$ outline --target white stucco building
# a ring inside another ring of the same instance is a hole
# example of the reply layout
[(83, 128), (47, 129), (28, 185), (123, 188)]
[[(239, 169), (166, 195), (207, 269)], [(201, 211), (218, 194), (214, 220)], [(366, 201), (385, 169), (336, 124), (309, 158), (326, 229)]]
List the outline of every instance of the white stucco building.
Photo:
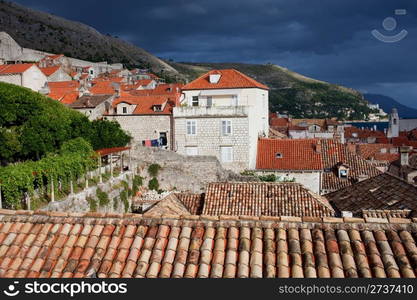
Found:
[(9, 64), (5, 65), (0, 65), (0, 82), (5, 82), (32, 89), (32, 90), (37, 92), (41, 90), (45, 85), (47, 78), (41, 70), (34, 64)]
[(233, 69), (210, 71), (182, 88), (181, 107), (175, 107), (173, 112), (174, 122), (175, 141), (174, 150), (182, 154), (192, 156), (199, 155), (217, 157), (224, 167), (236, 171), (241, 171), (255, 168), (258, 138), (267, 134), (269, 130), (268, 113), (268, 102), (269, 96), (268, 87)]

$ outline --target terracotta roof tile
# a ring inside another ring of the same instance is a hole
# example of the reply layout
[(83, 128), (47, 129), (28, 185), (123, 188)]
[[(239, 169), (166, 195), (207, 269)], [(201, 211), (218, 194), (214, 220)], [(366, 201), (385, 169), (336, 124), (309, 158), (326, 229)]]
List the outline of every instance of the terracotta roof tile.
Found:
[(4, 65), (0, 65), (0, 75), (17, 74), (23, 73), (33, 66), (35, 66), (35, 64), (8, 64)]
[(291, 183), (210, 183), (207, 188), (202, 214), (207, 215), (230, 215), (239, 216), (243, 215), (252, 216), (315, 216), (321, 217), (326, 216), (333, 216), (334, 212), (327, 200), (320, 196), (312, 193), (299, 184)]
[[(397, 223), (344, 223), (342, 219), (339, 223), (310, 223), (262, 220), (254, 217), (252, 222), (246, 218), (237, 218), (238, 222), (226, 224), (219, 221), (200, 218), (193, 223), (187, 220), (176, 219), (176, 227), (168, 220), (141, 217), (102, 215), (98, 217), (69, 216), (53, 217), (46, 215), (25, 215), (12, 212), (8, 214), (0, 213), (0, 232), (6, 234), (0, 246), (0, 277), (93, 277), (185, 278), (306, 277), (416, 277), (417, 250), (415, 234), (417, 224), (406, 219)], [(64, 236), (69, 237), (62, 248), (58, 242)], [(32, 235), (27, 247), (19, 247)]]
[[(417, 187), (414, 186), (401, 179), (391, 175), (389, 173), (385, 173), (357, 183), (350, 187), (346, 187), (335, 192), (326, 195), (325, 197), (341, 211), (350, 211), (359, 216), (363, 210), (369, 210), (368, 215), (372, 215), (372, 211), (377, 210), (374, 214), (375, 218), (383, 214), (382, 210), (386, 210), (385, 215), (402, 215), (397, 210), (411, 210), (415, 215), (417, 212)], [(390, 210), (393, 210), (391, 214), (388, 214)]]

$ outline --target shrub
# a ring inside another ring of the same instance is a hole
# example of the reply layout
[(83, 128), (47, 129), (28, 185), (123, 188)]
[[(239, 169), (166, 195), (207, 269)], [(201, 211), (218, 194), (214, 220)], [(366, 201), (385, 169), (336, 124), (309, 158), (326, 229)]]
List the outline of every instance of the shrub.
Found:
[(87, 200), (89, 204), (90, 208), (90, 211), (95, 212), (97, 211), (97, 202), (94, 198), (90, 197), (88, 197)]
[(110, 200), (107, 193), (102, 191), (100, 188), (97, 188), (96, 194), (99, 202), (99, 206), (101, 207), (105, 206), (109, 204)]
[(161, 169), (161, 166), (158, 164), (153, 164), (148, 167), (148, 172), (151, 177), (157, 177), (158, 174), (160, 169)]
[(275, 182), (276, 180), (276, 176), (273, 174), (269, 174), (271, 175), (259, 176), (259, 179), (264, 182)]
[(159, 190), (159, 183), (157, 179), (156, 178), (152, 178), (149, 182), (148, 184), (148, 188), (151, 190), (159, 191), (157, 190)]

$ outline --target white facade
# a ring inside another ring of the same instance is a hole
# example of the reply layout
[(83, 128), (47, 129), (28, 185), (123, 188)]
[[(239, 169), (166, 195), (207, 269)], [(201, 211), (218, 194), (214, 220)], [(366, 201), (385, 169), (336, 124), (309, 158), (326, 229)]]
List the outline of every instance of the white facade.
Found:
[(321, 171), (310, 171), (300, 172), (290, 171), (284, 172), (286, 171), (258, 171), (256, 175), (266, 175), (273, 174), (277, 177), (277, 182), (285, 182), (292, 181), (301, 184), (308, 189), (313, 192), (317, 194), (321, 194), (321, 184), (320, 186), (321, 178)]
[(22, 73), (10, 74), (0, 74), (0, 81), (24, 87), (31, 89), (36, 92), (40, 91), (47, 81), (47, 77), (43, 73), (35, 64)]
[[(255, 169), (256, 165), (257, 144), (259, 136), (266, 136), (269, 130), (268, 115), (268, 91), (260, 88), (241, 88), (237, 89), (222, 89), (188, 90), (183, 91), (182, 107), (174, 107), (175, 141), (175, 149), (179, 154), (195, 153), (195, 148), (191, 150), (186, 148), (196, 147), (198, 155), (211, 156), (216, 156), (224, 167), (236, 171), (242, 171), (246, 169)], [(196, 125), (195, 132), (189, 127), (193, 127), (191, 121)]]
[(55, 82), (70, 81), (72, 80), (71, 76), (67, 73), (61, 68), (59, 68), (56, 72), (47, 77), (47, 81), (50, 82)]

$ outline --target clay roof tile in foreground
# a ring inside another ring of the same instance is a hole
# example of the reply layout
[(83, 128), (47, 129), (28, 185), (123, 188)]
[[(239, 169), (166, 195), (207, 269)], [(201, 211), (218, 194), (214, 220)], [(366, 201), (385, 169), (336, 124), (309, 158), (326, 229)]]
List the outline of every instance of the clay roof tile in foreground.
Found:
[(92, 213), (84, 214), (72, 214), (53, 212), (14, 211), (0, 210), (0, 277), (21, 278), (86, 278), (90, 277), (109, 278), (224, 278), (328, 277), (339, 278), (369, 277), (414, 278), (417, 274), (416, 237), (417, 219), (391, 218), (332, 218), (260, 217), (190, 216), (178, 217), (166, 215), (155, 217), (130, 214), (125, 215)]
[[(225, 69), (223, 70), (213, 70), (203, 75), (191, 82), (185, 85), (182, 89), (185, 90), (213, 89), (218, 89), (241, 88), (258, 88), (268, 90), (269, 88), (265, 85), (260, 83), (246, 75), (234, 69)], [(218, 83), (210, 83), (209, 78), (213, 74), (217, 74), (221, 75), (220, 79)]]

